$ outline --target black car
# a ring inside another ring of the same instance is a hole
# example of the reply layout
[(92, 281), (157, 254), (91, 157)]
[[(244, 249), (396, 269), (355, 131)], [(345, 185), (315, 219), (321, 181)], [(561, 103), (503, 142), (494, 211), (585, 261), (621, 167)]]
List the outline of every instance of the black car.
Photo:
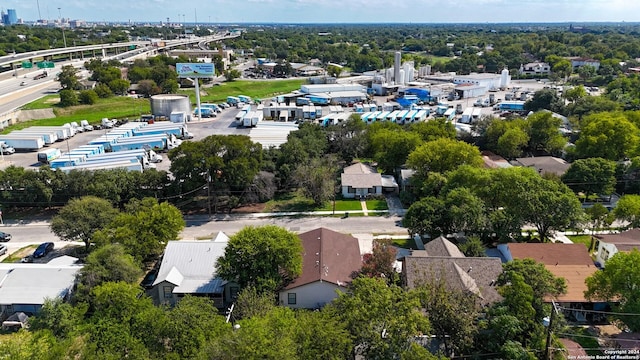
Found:
[(33, 258), (38, 258), (46, 256), (49, 253), (54, 249), (54, 243), (52, 242), (47, 242), (40, 244), (33, 254)]
[(12, 237), (11, 234), (10, 234), (3, 232), (0, 231), (0, 240), (1, 242), (5, 242), (10, 241)]

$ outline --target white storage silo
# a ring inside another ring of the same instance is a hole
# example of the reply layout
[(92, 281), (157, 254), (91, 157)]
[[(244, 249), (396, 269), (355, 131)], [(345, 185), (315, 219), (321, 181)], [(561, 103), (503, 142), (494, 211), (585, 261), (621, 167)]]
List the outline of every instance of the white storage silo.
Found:
[(156, 117), (160, 116), (169, 117), (172, 112), (184, 112), (187, 114), (191, 114), (191, 104), (188, 96), (179, 94), (158, 94), (150, 97), (151, 113)]
[(399, 77), (397, 82), (396, 80), (396, 84), (400, 84), (401, 85), (405, 84), (405, 74), (403, 69), (400, 69), (399, 73)]
[(401, 52), (397, 51), (396, 53), (395, 51), (394, 62), (394, 80), (396, 84), (401, 84), (400, 80), (401, 62)]
[(510, 83), (510, 78), (509, 71), (506, 67), (502, 70), (500, 80), (500, 88), (503, 89), (509, 87)]

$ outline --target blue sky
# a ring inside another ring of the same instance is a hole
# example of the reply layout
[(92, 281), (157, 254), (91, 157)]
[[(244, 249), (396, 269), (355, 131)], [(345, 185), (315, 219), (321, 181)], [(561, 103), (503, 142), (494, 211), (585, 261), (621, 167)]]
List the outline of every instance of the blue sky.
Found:
[[(640, 22), (640, 1), (634, 0), (420, 0), (228, 0), (108, 0), (104, 1), (86, 0), (39, 0), (40, 14), (43, 19), (55, 19), (59, 17), (92, 21), (111, 21), (156, 22), (170, 20), (191, 23), (196, 22), (232, 23), (255, 22), (302, 23), (430, 23), (454, 22), (477, 23), (510, 22), (568, 22), (619, 21)], [(4, 0), (0, 4), (3, 10), (15, 8), (19, 17), (29, 22), (38, 19), (38, 0)]]

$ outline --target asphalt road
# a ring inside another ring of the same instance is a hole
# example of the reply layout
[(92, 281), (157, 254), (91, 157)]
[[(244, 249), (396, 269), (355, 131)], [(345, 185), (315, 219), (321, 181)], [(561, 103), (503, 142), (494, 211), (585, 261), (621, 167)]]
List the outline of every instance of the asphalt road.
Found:
[[(401, 216), (351, 216), (347, 218), (337, 217), (285, 217), (255, 218), (250, 215), (244, 216), (230, 216), (218, 215), (215, 220), (210, 220), (206, 217), (187, 219), (185, 228), (180, 235), (180, 240), (203, 240), (213, 238), (217, 232), (222, 231), (229, 235), (233, 235), (246, 226), (278, 225), (296, 233), (302, 233), (320, 227), (325, 227), (335, 231), (354, 234), (360, 233), (378, 235), (386, 234), (391, 235), (407, 235), (407, 229), (401, 226)], [(51, 232), (48, 221), (39, 221), (19, 220), (17, 221), (9, 221), (4, 224), (0, 225), (0, 231), (12, 234), (12, 240), (5, 243), (9, 254), (26, 246), (39, 244), (43, 242), (54, 242), (57, 249), (72, 244), (61, 240)], [(72, 243), (76, 246), (83, 243)]]

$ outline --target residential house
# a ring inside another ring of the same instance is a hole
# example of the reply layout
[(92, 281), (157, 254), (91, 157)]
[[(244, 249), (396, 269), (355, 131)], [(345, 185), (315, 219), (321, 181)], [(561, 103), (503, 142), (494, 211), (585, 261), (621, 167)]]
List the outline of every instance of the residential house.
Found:
[(586, 65), (594, 67), (596, 71), (598, 71), (600, 66), (600, 61), (593, 59), (589, 58), (575, 57), (577, 58), (572, 58), (570, 59), (572, 67), (575, 70), (582, 66), (586, 66)]
[(607, 261), (618, 252), (628, 252), (634, 249), (640, 250), (640, 229), (635, 228), (616, 234), (603, 234), (595, 235), (597, 242), (596, 262), (598, 266), (605, 267)]
[(68, 300), (75, 286), (76, 277), (83, 266), (75, 263), (79, 259), (67, 256), (52, 259), (46, 264), (32, 263), (0, 263), (0, 320), (4, 320), (11, 315), (17, 312), (23, 312), (30, 316), (39, 312), (46, 299), (57, 299)]
[[(547, 243), (510, 243), (497, 245), (506, 262), (515, 259), (532, 259), (537, 262), (544, 264), (545, 268), (555, 276), (564, 278), (567, 286), (567, 292), (553, 299), (565, 308), (576, 309), (569, 312), (578, 321), (587, 321), (586, 313), (580, 310), (589, 309), (591, 310), (600, 305), (585, 298), (584, 293), (587, 289), (586, 279), (598, 271), (585, 245), (581, 244)], [(552, 299), (544, 299), (550, 303)]]
[(517, 158), (510, 163), (515, 166), (519, 166), (532, 167), (542, 175), (548, 173), (554, 174), (558, 176), (562, 176), (566, 172), (571, 165), (562, 159), (550, 156), (539, 156), (537, 157), (533, 157)]
[[(171, 241), (167, 244), (156, 279), (153, 283), (150, 293), (156, 303), (163, 303), (173, 306), (185, 295), (203, 296), (211, 298), (218, 309), (225, 309), (233, 300), (239, 291), (238, 285), (220, 278), (216, 275), (216, 261), (224, 255), (227, 241)], [(220, 233), (216, 239), (220, 240)]]
[(359, 162), (344, 168), (341, 178), (342, 196), (345, 198), (365, 198), (370, 196), (381, 195), (385, 192), (398, 192), (398, 185), (393, 176), (379, 174), (373, 167)]
[(484, 167), (493, 169), (498, 168), (508, 168), (513, 166), (505, 159), (501, 156), (497, 155), (490, 151), (485, 150), (481, 152), (481, 155), (484, 163)]
[(467, 257), (452, 243), (442, 236), (425, 244), (425, 250), (417, 251), (412, 251), (410, 255), (403, 258), (402, 277), (404, 286), (411, 289), (428, 284), (434, 284), (442, 281), (449, 289), (461, 291), (475, 295), (478, 305), (487, 306), (502, 300), (496, 286), (498, 277), (502, 272), (502, 265), (500, 259), (489, 257)]
[(525, 75), (539, 75), (548, 74), (551, 72), (551, 68), (549, 64), (544, 62), (534, 62), (528, 63), (520, 66), (519, 73)]
[(319, 308), (330, 302), (338, 296), (336, 291), (347, 292), (347, 287), (355, 273), (360, 270), (362, 261), (358, 239), (350, 235), (339, 233), (326, 228), (319, 228), (298, 235), (301, 240), (304, 251), (303, 255), (302, 274), (282, 290), (279, 294), (279, 304), (293, 308), (303, 308), (312, 309)]

